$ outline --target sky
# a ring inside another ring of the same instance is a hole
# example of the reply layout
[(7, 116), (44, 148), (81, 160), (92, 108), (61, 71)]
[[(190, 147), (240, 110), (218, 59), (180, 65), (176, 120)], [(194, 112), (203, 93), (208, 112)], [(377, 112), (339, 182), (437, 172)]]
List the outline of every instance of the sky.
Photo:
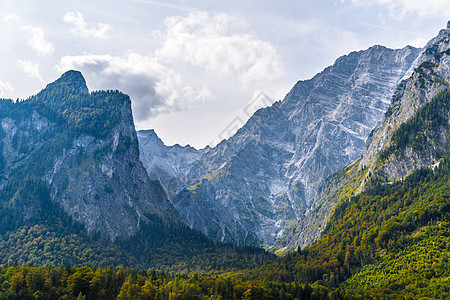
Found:
[(159, 137), (168, 145), (189, 145), (199, 148), (217, 144), (221, 139), (228, 138), (259, 108), (283, 99), (297, 81), (309, 79), (335, 61), (340, 56), (376, 45), (383, 45), (390, 48), (402, 48), (408, 45), (422, 47), (446, 25), (450, 15), (450, 0), (291, 0), (279, 1), (261, 0), (229, 1), (203, 0), (82, 0), (72, 1), (40, 0), (0, 0), (0, 98), (23, 99), (37, 93), (64, 72), (73, 69), (82, 72), (91, 91), (102, 89), (117, 89), (131, 96), (136, 129), (155, 129)]

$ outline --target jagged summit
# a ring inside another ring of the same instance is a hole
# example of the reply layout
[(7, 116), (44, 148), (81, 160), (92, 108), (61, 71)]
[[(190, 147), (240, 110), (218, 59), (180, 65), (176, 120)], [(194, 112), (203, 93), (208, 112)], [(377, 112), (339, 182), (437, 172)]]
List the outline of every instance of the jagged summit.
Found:
[(137, 136), (139, 141), (140, 155), (140, 159), (146, 168), (149, 175), (150, 179), (155, 180), (160, 182), (169, 199), (173, 199), (179, 191), (185, 187), (184, 183), (185, 181), (184, 177), (188, 174), (191, 167), (200, 157), (201, 153), (197, 150), (189, 145), (185, 146), (176, 145), (170, 146), (166, 146), (153, 129), (149, 130), (142, 130), (137, 132)]
[[(148, 215), (156, 216), (168, 222), (181, 222), (178, 214), (168, 201), (159, 183), (151, 181), (139, 158), (139, 151), (129, 97), (117, 91), (100, 91), (89, 93), (84, 77), (79, 71), (68, 71), (42, 91), (22, 102), (7, 104), (0, 102), (0, 175), (7, 179), (0, 179), (0, 201), (10, 201), (16, 220), (23, 221), (39, 219), (45, 207), (41, 205), (40, 197), (44, 197), (62, 209), (64, 214), (83, 225), (88, 233), (97, 234), (112, 241), (118, 238), (126, 239), (134, 235)], [(45, 192), (32, 196), (29, 186), (34, 184), (45, 187)], [(2, 213), (3, 202), (0, 203), (0, 220), (4, 220)], [(32, 178), (34, 183), (30, 184), (24, 178)]]
[[(175, 147), (163, 149), (142, 134), (138, 134), (141, 159), (151, 178), (160, 180), (173, 204), (188, 225), (204, 233), (214, 240), (239, 244), (273, 246), (304, 213), (322, 181), (335, 171), (358, 158), (363, 151), (366, 139), (372, 129), (381, 122), (396, 86), (417, 57), (420, 49), (409, 47), (395, 50), (380, 46), (374, 46), (366, 50), (351, 52), (309, 80), (298, 82), (283, 101), (258, 111), (249, 120), (233, 137), (220, 143), (215, 147), (189, 153), (183, 149), (177, 152)], [(184, 159), (188, 155), (191, 161)]]
[(144, 139), (147, 139), (152, 142), (152, 143), (156, 148), (156, 144), (158, 147), (164, 147), (165, 145), (163, 141), (161, 140), (157, 134), (154, 129), (148, 129), (146, 130), (142, 130), (138, 132), (138, 136), (142, 136), (146, 138)]
[(404, 177), (423, 167), (436, 165), (448, 151), (449, 147), (448, 94), (442, 94), (438, 97), (433, 98), (447, 88), (450, 80), (449, 53), (450, 30), (443, 29), (420, 52), (418, 57), (401, 81), (392, 96), (391, 104), (379, 126), (375, 127), (367, 139), (367, 146), (363, 153), (361, 158), (335, 174), (318, 191), (306, 213), (299, 221), (294, 230), (280, 244), (279, 248), (290, 249), (302, 248), (311, 244), (319, 238), (337, 203), (348, 200), (376, 182), (381, 184), (392, 183), (399, 179)]
[(179, 144), (178, 143), (171, 146), (166, 145), (163, 141), (158, 135), (154, 129), (144, 129), (146, 130), (141, 130), (138, 132), (138, 136), (142, 137), (142, 139), (146, 139), (151, 140), (155, 143), (162, 146), (172, 148), (172, 147), (179, 148), (186, 148), (191, 149), (197, 151), (197, 149), (188, 144), (183, 146)]
[(56, 86), (65, 85), (76, 90), (77, 91), (83, 93), (89, 93), (89, 92), (85, 79), (80, 71), (72, 70), (65, 72), (61, 77), (52, 83), (48, 84), (47, 88), (55, 87)]

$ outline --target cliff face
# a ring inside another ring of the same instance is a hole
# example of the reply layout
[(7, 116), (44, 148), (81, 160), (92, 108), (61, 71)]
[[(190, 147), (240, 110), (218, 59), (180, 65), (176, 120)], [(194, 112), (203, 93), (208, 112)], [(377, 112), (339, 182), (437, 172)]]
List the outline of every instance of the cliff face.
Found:
[(392, 138), (399, 126), (411, 118), (423, 105), (427, 103), (439, 92), (449, 86), (450, 66), (449, 56), (450, 28), (440, 30), (439, 35), (428, 43), (417, 61), (417, 67), (411, 77), (403, 81), (397, 90), (393, 98), (393, 102), (382, 124), (373, 131), (369, 140), (361, 163), (361, 167), (370, 166), (370, 170), (373, 171), (374, 167), (382, 165), (382, 170), (376, 170), (391, 180), (405, 175), (411, 172), (418, 167), (427, 165), (436, 160), (437, 157), (433, 153), (440, 149), (446, 149), (448, 145), (448, 136), (444, 131), (439, 134), (440, 138), (435, 139), (428, 137), (426, 141), (432, 149), (427, 149), (432, 151), (417, 151), (417, 149), (405, 149), (401, 156), (393, 154), (386, 158), (386, 161), (377, 163), (376, 160), (379, 156), (379, 152), (393, 143)]
[(382, 123), (371, 132), (362, 157), (333, 175), (329, 180), (321, 186), (316, 196), (312, 199), (311, 204), (304, 216), (302, 216), (293, 231), (282, 241), (276, 247), (280, 249), (291, 249), (308, 246), (319, 238), (336, 204), (340, 201), (347, 201), (351, 196), (360, 192), (376, 182), (383, 184), (388, 184), (403, 177), (420, 168), (435, 165), (450, 150), (450, 123), (448, 89), (450, 81), (449, 56), (450, 27), (441, 31), (437, 37), (431, 40), (421, 52), (414, 65), (413, 71), (398, 85), (389, 108), (384, 116)]
[(200, 158), (201, 153), (194, 148), (189, 146), (184, 147), (177, 145), (167, 147), (157, 135), (154, 130), (144, 130), (136, 132), (139, 142), (140, 154), (140, 158), (148, 173), (150, 179), (160, 182), (169, 199), (173, 199), (179, 191), (183, 189), (188, 178), (190, 167)]
[[(14, 210), (23, 221), (37, 218), (44, 209), (38, 200), (47, 197), (62, 208), (64, 212), (84, 225), (88, 233), (97, 233), (114, 241), (118, 236), (128, 237), (134, 234), (139, 227), (139, 223), (146, 213), (156, 214), (167, 220), (180, 220), (177, 213), (168, 201), (163, 190), (158, 182), (150, 180), (139, 158), (139, 150), (131, 110), (131, 103), (129, 97), (119, 92), (107, 91), (89, 93), (84, 79), (79, 72), (69, 71), (37, 95), (17, 103), (5, 100), (0, 103), (4, 109), (0, 110), (1, 131), (0, 135), (1, 153), (0, 170), (2, 202)], [(31, 185), (41, 186), (43, 195), (30, 195)]]
[[(397, 85), (411, 67), (420, 50), (410, 47), (394, 51), (378, 45), (364, 51), (354, 52), (340, 58), (335, 63), (311, 79), (297, 83), (283, 101), (277, 102), (270, 107), (257, 111), (241, 129), (232, 138), (223, 141), (214, 148), (205, 148), (192, 155), (193, 159), (182, 166), (183, 174), (173, 172), (169, 181), (178, 182), (173, 186), (166, 185), (170, 195), (177, 194), (171, 202), (188, 225), (201, 231), (214, 240), (242, 244), (273, 246), (305, 213), (323, 180), (361, 155), (367, 138), (372, 129), (381, 122)], [(141, 157), (152, 156), (152, 146), (145, 147), (141, 146)], [(147, 170), (154, 170), (157, 163), (145, 163)], [(165, 168), (173, 168), (173, 162), (165, 160)]]

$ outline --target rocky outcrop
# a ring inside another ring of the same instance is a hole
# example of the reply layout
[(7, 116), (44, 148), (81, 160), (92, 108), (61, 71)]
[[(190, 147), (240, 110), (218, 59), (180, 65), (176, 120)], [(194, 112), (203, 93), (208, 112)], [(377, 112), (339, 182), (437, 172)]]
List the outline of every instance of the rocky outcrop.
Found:
[[(335, 64), (327, 68), (312, 79), (298, 82), (284, 99), (267, 108), (258, 110), (234, 136), (219, 143), (216, 147), (199, 150), (199, 156), (182, 167), (188, 172), (179, 177), (176, 173), (172, 180), (179, 183), (169, 194), (178, 194), (171, 202), (188, 225), (201, 231), (214, 240), (239, 244), (263, 245), (272, 246), (303, 216), (323, 180), (339, 169), (358, 158), (362, 153), (367, 138), (372, 129), (381, 122), (397, 85), (409, 70), (420, 50), (409, 46), (395, 51), (378, 45), (363, 51), (353, 52), (336, 60)], [(153, 156), (151, 147), (145, 148), (141, 147), (141, 156)], [(155, 167), (151, 164), (146, 164), (147, 171)], [(184, 181), (185, 190), (178, 192)]]
[[(1, 129), (0, 141), (2, 152), (3, 167), (0, 173), (7, 180), (3, 180), (3, 197), (9, 197), (10, 206), (19, 212), (23, 211), (23, 220), (32, 218), (39, 213), (39, 209), (28, 209), (38, 202), (26, 195), (27, 187), (21, 183), (27, 179), (46, 187), (48, 197), (74, 219), (83, 224), (88, 233), (96, 233), (113, 241), (118, 237), (130, 237), (135, 233), (146, 214), (156, 214), (164, 220), (181, 221), (178, 214), (168, 200), (159, 182), (150, 180), (146, 171), (139, 159), (139, 149), (131, 109), (131, 101), (127, 95), (111, 91), (89, 93), (84, 79), (80, 72), (69, 71), (37, 95), (18, 103), (2, 102), (6, 109), (0, 112)], [(46, 198), (44, 194), (37, 198)]]
[(167, 147), (157, 135), (154, 130), (142, 130), (137, 132), (137, 136), (139, 141), (140, 154), (140, 158), (148, 173), (150, 179), (160, 182), (169, 199), (173, 199), (184, 187), (188, 179), (190, 168), (200, 157), (201, 153), (194, 148), (189, 146), (184, 147), (177, 145)]
[[(424, 49), (416, 63), (417, 67), (411, 77), (403, 81), (394, 95), (392, 104), (383, 123), (372, 132), (361, 162), (361, 167), (369, 167), (373, 174), (374, 168), (379, 165), (376, 161), (381, 150), (391, 144), (391, 138), (398, 127), (412, 117), (415, 112), (428, 102), (440, 91), (448, 87), (450, 82), (450, 52), (449, 48), (450, 36), (450, 29), (443, 29), (436, 38), (432, 39)], [(397, 158), (392, 157), (389, 162), (383, 163), (382, 171), (383, 175), (392, 180), (408, 174), (418, 167), (428, 165), (436, 159), (429, 153), (421, 155), (415, 151), (407, 151), (400, 161), (397, 156)], [(439, 147), (438, 144), (433, 147)]]

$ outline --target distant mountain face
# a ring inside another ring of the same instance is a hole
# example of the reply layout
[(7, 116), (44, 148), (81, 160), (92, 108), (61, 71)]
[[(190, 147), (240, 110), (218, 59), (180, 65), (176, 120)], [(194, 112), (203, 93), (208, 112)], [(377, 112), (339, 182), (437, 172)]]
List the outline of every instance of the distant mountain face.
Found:
[(9, 100), (0, 100), (0, 197), (2, 209), (12, 211), (17, 224), (23, 224), (36, 219), (45, 212), (46, 206), (50, 203), (56, 203), (64, 212), (83, 225), (89, 233), (96, 233), (113, 241), (118, 237), (130, 237), (136, 232), (146, 213), (155, 214), (164, 219), (181, 221), (178, 214), (167, 199), (163, 190), (157, 181), (151, 181), (139, 158), (139, 150), (131, 110), (131, 102), (128, 96), (116, 91), (102, 91), (89, 93), (84, 79), (80, 72), (70, 71), (36, 95), (26, 100), (15, 103)]
[(165, 191), (158, 181), (152, 181), (140, 161), (138, 144), (131, 111), (131, 102), (128, 96), (116, 91), (105, 91), (89, 92), (81, 72), (69, 71), (36, 95), (19, 102), (0, 98), (0, 265), (20, 264), (117, 267), (122, 266), (138, 269), (156, 268), (180, 273), (180, 265), (185, 270), (210, 271), (224, 269), (228, 270), (254, 267), (274, 257), (261, 249), (240, 248), (214, 243), (201, 233), (186, 226), (175, 209), (168, 200)]
[(420, 54), (415, 64), (414, 72), (399, 84), (392, 98), (392, 102), (381, 124), (370, 133), (362, 158), (333, 175), (320, 189), (319, 193), (314, 197), (305, 215), (300, 219), (295, 228), (277, 247), (283, 249), (292, 249), (307, 246), (319, 238), (320, 234), (325, 227), (330, 214), (339, 201), (346, 201), (356, 194), (364, 190), (375, 181), (388, 184), (405, 176), (420, 168), (439, 164), (439, 160), (447, 154), (450, 148), (450, 109), (449, 105), (450, 67), (450, 27), (440, 31), (439, 35), (430, 41)]
[(184, 147), (177, 145), (169, 147), (165, 146), (161, 139), (157, 135), (154, 130), (142, 130), (137, 132), (137, 136), (139, 141), (140, 155), (141, 160), (147, 171), (151, 180), (160, 182), (169, 199), (175, 198), (177, 192), (185, 187), (184, 183), (188, 180), (186, 176), (189, 175), (190, 166), (197, 161), (201, 157), (201, 153), (194, 148), (189, 146)]
[(155, 138), (154, 133), (138, 133), (141, 159), (153, 180), (158, 178), (157, 169), (164, 170), (161, 182), (180, 215), (189, 226), (202, 232), (214, 240), (239, 244), (274, 246), (304, 214), (322, 181), (339, 169), (358, 158), (362, 153), (367, 138), (372, 129), (381, 122), (397, 85), (410, 69), (420, 50), (410, 47), (392, 50), (378, 45), (363, 51), (353, 52), (336, 60), (335, 64), (327, 68), (312, 79), (298, 82), (283, 100), (256, 112), (243, 127), (232, 138), (223, 141), (215, 147), (195, 151), (191, 148), (172, 148), (162, 147), (161, 141)]

